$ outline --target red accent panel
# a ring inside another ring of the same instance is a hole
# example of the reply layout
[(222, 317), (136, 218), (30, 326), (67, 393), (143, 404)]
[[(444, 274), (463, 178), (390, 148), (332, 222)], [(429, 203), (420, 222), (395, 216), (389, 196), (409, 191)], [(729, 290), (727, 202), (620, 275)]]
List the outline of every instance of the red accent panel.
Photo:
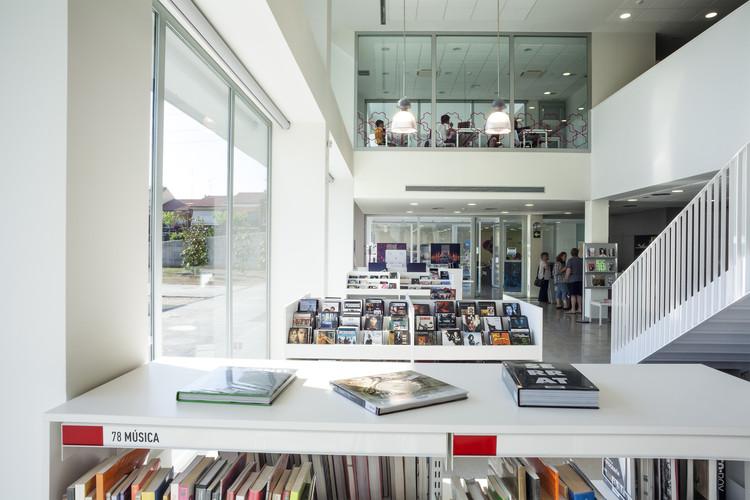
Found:
[(497, 435), (491, 435), (485, 436), (479, 435), (453, 435), (453, 456), (495, 456), (497, 453)]
[(69, 445), (94, 446), (103, 446), (103, 426), (89, 426), (67, 425), (62, 425), (62, 445)]

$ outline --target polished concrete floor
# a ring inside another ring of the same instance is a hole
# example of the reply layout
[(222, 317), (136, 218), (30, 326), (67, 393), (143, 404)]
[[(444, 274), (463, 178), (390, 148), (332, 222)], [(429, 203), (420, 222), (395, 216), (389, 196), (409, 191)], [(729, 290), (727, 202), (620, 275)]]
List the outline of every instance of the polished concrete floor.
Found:
[[(543, 360), (551, 362), (588, 363), (610, 363), (610, 325), (608, 319), (603, 319), (601, 328), (596, 318), (589, 323), (580, 323), (581, 315), (566, 314), (564, 310), (556, 308), (554, 300), (549, 304), (538, 304), (535, 298), (523, 298), (527, 302), (538, 305), (544, 309), (543, 335)], [(475, 300), (497, 300), (502, 298), (499, 289), (488, 287), (482, 289), (480, 297)]]

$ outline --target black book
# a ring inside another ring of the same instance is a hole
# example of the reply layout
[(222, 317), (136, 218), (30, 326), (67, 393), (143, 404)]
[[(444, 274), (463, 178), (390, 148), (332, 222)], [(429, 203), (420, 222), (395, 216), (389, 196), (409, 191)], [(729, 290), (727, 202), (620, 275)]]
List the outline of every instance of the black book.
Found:
[(437, 327), (440, 329), (449, 328), (456, 328), (456, 315), (453, 313), (437, 313), (436, 316)]
[(545, 363), (514, 361), (503, 361), (502, 379), (518, 406), (549, 407), (599, 408), (599, 389), (588, 379), (569, 363)]
[(452, 401), (463, 399), (467, 397), (468, 391), (459, 388), (428, 376), (411, 370), (406, 371), (383, 374), (331, 381), (334, 391), (374, 413), (378, 415)]
[(458, 301), (458, 314), (462, 316), (469, 315), (478, 314), (476, 308), (476, 303), (473, 301)]
[(415, 304), (417, 303), (413, 304), (414, 310), (414, 314), (417, 316), (427, 316), (431, 315), (431, 311), (430, 306), (429, 304)]
[(533, 341), (531, 336), (531, 332), (527, 331), (509, 331), (511, 345), (533, 345)]
[(522, 315), (520, 316), (513, 316), (509, 317), (509, 326), (511, 331), (516, 330), (521, 330), (528, 331), (529, 327), (528, 318)]
[(484, 317), (491, 316), (496, 316), (496, 307), (494, 302), (480, 301), (478, 303), (478, 307), (480, 316)]
[(365, 314), (375, 314), (384, 315), (384, 300), (377, 298), (365, 298), (364, 309)]
[(503, 307), (505, 316), (520, 316), (521, 314), (520, 304), (516, 302), (509, 303), (503, 303)]

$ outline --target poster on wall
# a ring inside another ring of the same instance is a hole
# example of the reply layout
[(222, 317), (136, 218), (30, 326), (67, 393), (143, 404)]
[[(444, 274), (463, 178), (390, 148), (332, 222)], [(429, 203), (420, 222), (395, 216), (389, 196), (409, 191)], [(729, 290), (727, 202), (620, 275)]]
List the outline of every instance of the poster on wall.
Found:
[(460, 244), (456, 243), (443, 244), (441, 243), (432, 243), (430, 247), (430, 252), (431, 256), (430, 261), (433, 264), (446, 264), (453, 268), (458, 268), (460, 263)]
[(377, 243), (376, 262), (381, 263), (386, 263), (386, 250), (406, 250), (406, 243)]
[(387, 249), (385, 252), (385, 258), (387, 266), (389, 270), (405, 270), (407, 262), (406, 257), (406, 250)]

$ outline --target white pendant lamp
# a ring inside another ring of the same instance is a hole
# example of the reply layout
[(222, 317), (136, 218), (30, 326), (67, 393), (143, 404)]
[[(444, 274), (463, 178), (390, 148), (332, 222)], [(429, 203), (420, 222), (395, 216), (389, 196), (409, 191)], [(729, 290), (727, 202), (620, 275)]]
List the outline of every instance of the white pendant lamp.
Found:
[(510, 119), (508, 113), (505, 111), (506, 105), (505, 101), (500, 97), (500, 25), (500, 4), (499, 0), (497, 2), (497, 86), (498, 84), (497, 98), (492, 102), (493, 111), (487, 119), (485, 127), (485, 134), (498, 134), (503, 135), (511, 133)]
[(403, 97), (398, 101), (397, 106), (399, 110), (394, 116), (390, 128), (391, 132), (397, 134), (409, 134), (417, 132), (416, 120), (410, 110), (411, 104), (409, 100), (406, 96), (406, 79), (405, 75), (406, 71), (406, 41), (405, 34), (406, 0), (404, 0), (403, 12), (404, 16), (403, 23)]

